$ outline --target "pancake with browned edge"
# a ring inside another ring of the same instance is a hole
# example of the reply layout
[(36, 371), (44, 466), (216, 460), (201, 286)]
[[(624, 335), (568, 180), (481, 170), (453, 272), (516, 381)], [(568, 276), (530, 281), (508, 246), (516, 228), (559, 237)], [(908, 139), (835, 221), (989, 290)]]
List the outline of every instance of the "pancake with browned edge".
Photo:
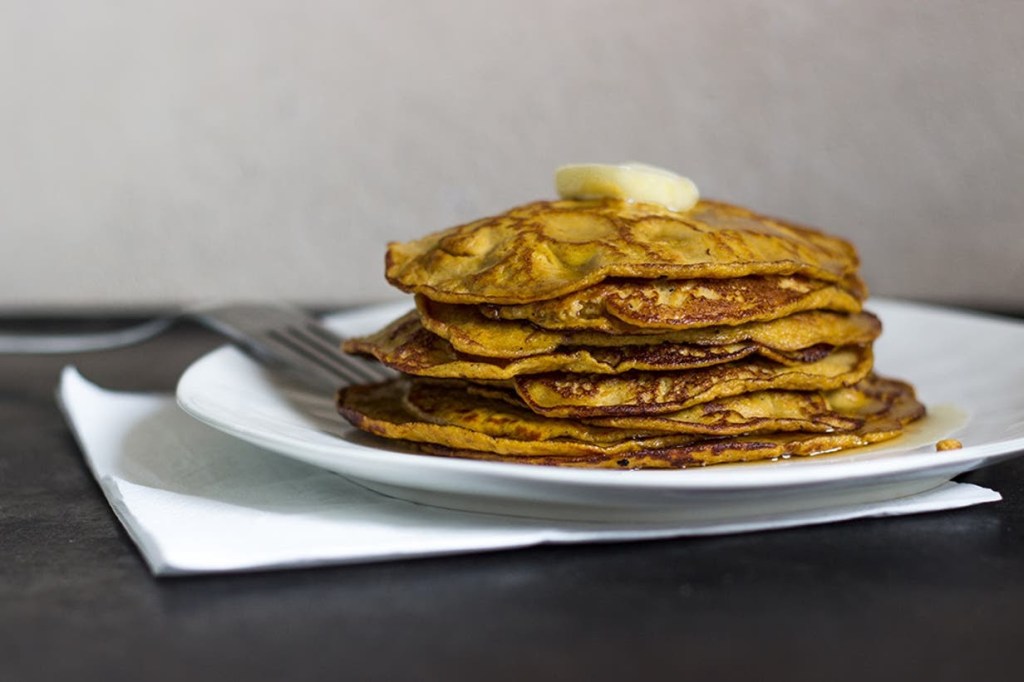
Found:
[(389, 282), (404, 291), (424, 294), (433, 300), (458, 303), (520, 304), (556, 298), (597, 284), (607, 278), (725, 279), (755, 275), (802, 275), (808, 278), (841, 283), (856, 271), (859, 263), (856, 250), (844, 240), (725, 203), (703, 200), (691, 212), (675, 212), (655, 204), (607, 200), (581, 201), (538, 201), (410, 242), (388, 245), (386, 275)]
[(361, 429), (386, 438), (407, 442), (429, 453), (478, 459), (550, 465), (625, 468), (676, 468), (714, 463), (749, 461), (789, 455), (809, 455), (886, 440), (899, 434), (905, 424), (923, 414), (923, 406), (915, 400), (912, 387), (900, 382), (874, 377), (849, 391), (861, 395), (855, 399), (836, 398), (833, 411), (838, 416), (846, 416), (859, 424), (852, 430), (840, 432), (816, 432), (794, 431), (709, 438), (687, 434), (660, 434), (634, 430), (601, 427), (574, 420), (547, 419), (501, 400), (474, 399), (471, 403), (459, 400), (456, 393), (436, 384), (419, 385), (420, 395), (415, 395), (416, 382), (401, 378), (377, 385), (346, 387), (339, 392), (338, 405), (342, 415)]
[[(374, 334), (345, 341), (343, 347), (347, 352), (367, 355), (400, 372), (421, 376), (491, 380), (511, 379), (519, 375), (558, 372), (616, 374), (633, 370), (660, 371), (692, 369), (736, 361), (755, 356), (786, 365), (806, 364), (826, 358), (834, 348), (826, 339), (802, 348), (781, 350), (750, 340), (720, 345), (701, 345), (658, 341), (658, 337), (648, 337), (650, 342), (646, 345), (567, 347), (523, 357), (507, 359), (478, 356), (459, 352), (446, 340), (424, 329), (417, 313), (413, 311)], [(869, 326), (859, 341), (864, 345), (873, 339)]]

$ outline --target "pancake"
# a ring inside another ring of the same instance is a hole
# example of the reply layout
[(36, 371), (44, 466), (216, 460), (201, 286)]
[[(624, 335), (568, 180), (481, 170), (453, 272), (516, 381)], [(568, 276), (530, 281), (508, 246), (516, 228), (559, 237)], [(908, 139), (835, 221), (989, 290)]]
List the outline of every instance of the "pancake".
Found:
[(403, 291), (423, 294), (435, 301), (459, 303), (519, 304), (552, 299), (593, 286), (607, 278), (723, 279), (756, 275), (799, 275), (828, 282), (842, 282), (855, 272), (859, 263), (855, 248), (845, 240), (724, 203), (704, 200), (689, 212), (675, 212), (658, 205), (610, 200), (584, 201), (539, 201), (514, 208), (507, 212), (441, 231), (411, 242), (389, 244), (385, 271), (389, 282)]
[(906, 384), (871, 374), (854, 385), (830, 391), (793, 391), (777, 390), (757, 391), (708, 402), (681, 411), (663, 414), (589, 419), (588, 423), (625, 429), (685, 433), (699, 433), (719, 435), (735, 435), (779, 431), (831, 432), (855, 430), (862, 427), (868, 417), (881, 414), (897, 399), (898, 394), (909, 389)]
[(753, 321), (772, 320), (807, 310), (828, 310), (851, 313), (860, 311), (864, 287), (854, 278), (839, 285), (798, 276), (756, 276), (730, 279), (662, 280), (610, 280), (557, 299), (512, 306), (483, 305), (480, 310), (490, 319), (525, 320), (545, 329), (587, 329), (609, 334), (632, 334), (639, 328), (674, 330), (720, 325), (735, 325)]
[(465, 400), (462, 393), (445, 386), (400, 378), (383, 384), (347, 387), (338, 392), (338, 410), (359, 429), (385, 437), (418, 444), (419, 450), (432, 454), (496, 461), (551, 465), (622, 468), (683, 468), (687, 466), (762, 459), (791, 455), (811, 455), (881, 441), (898, 435), (906, 423), (923, 415), (924, 407), (916, 401), (912, 387), (903, 383), (876, 377), (847, 392), (857, 398), (838, 398), (836, 408), (860, 425), (848, 432), (816, 433), (797, 432), (710, 438), (684, 435), (650, 435), (618, 429), (606, 429), (569, 420), (545, 419), (500, 400)]
[(826, 311), (809, 311), (774, 320), (733, 326), (719, 326), (673, 331), (652, 330), (638, 328), (634, 333), (613, 335), (587, 330), (544, 330), (527, 321), (506, 321), (487, 318), (474, 306), (434, 302), (422, 296), (416, 296), (416, 302), (423, 327), (449, 341), (457, 351), (472, 355), (505, 358), (525, 357), (553, 351), (561, 347), (620, 347), (665, 342), (709, 346), (719, 346), (749, 341), (781, 351), (798, 350), (820, 344), (837, 346), (866, 344), (877, 338), (881, 331), (881, 324), (875, 316), (865, 312), (847, 315)]
[[(387, 438), (441, 444), (455, 448), (486, 451), (499, 455), (545, 455), (622, 456), (652, 448), (657, 449), (681, 445), (694, 441), (694, 436), (674, 434), (645, 437), (619, 429), (568, 423), (558, 428), (542, 422), (551, 422), (529, 412), (498, 401), (493, 402), (494, 409), (484, 411), (474, 429), (416, 416), (409, 408), (406, 401), (410, 386), (410, 381), (400, 378), (382, 384), (353, 386), (341, 389), (338, 398), (338, 410), (354, 425), (363, 431)], [(465, 409), (472, 410), (477, 401), (473, 404), (463, 403)], [(470, 416), (462, 421), (473, 421)]]
[(622, 429), (652, 429), (666, 432), (689, 433), (705, 433), (719, 435), (737, 435), (778, 431), (797, 431), (818, 432), (851, 431), (863, 425), (862, 421), (839, 414), (830, 405), (827, 392), (770, 390), (753, 392), (711, 401), (681, 411), (663, 414), (597, 419), (589, 420), (596, 424)]
[(719, 398), (770, 389), (801, 390), (830, 390), (854, 384), (868, 375), (872, 367), (872, 353), (869, 346), (839, 348), (820, 361), (803, 365), (789, 366), (762, 360), (746, 360), (680, 372), (631, 372), (615, 375), (556, 373), (517, 376), (513, 381), (514, 389), (532, 411), (551, 417), (601, 417), (647, 415), (674, 412)]
[[(864, 424), (855, 414), (871, 414), (870, 402), (878, 391), (879, 383), (872, 374), (853, 386), (829, 391), (804, 391), (766, 390), (715, 399), (686, 409), (668, 413), (619, 417), (595, 417), (572, 420), (565, 418), (543, 418), (549, 421), (576, 421), (592, 425), (613, 427), (633, 432), (654, 433), (687, 433), (709, 435), (742, 435), (746, 433), (799, 430), (813, 432), (852, 431)], [(463, 387), (448, 381), (437, 383), (436, 389), (464, 391), (471, 396), (502, 401), (519, 409), (529, 409), (513, 389), (491, 384), (468, 383)]]
[(709, 366), (756, 356), (787, 365), (810, 363), (823, 359), (833, 348), (826, 344), (816, 344), (808, 348), (788, 351), (779, 351), (751, 341), (715, 346), (672, 343), (668, 342), (616, 347), (571, 347), (516, 359), (496, 359), (460, 353), (446, 340), (426, 330), (422, 325), (418, 314), (413, 311), (372, 335), (346, 340), (343, 345), (345, 352), (367, 355), (398, 371), (419, 376), (490, 380), (507, 380), (519, 375), (552, 372), (594, 373), (611, 374), (635, 370), (682, 370)]

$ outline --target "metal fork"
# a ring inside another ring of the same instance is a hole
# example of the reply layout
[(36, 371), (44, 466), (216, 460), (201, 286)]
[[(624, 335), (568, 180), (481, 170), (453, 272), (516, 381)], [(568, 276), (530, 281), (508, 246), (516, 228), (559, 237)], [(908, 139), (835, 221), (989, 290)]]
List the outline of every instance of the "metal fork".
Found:
[(190, 309), (184, 315), (225, 336), (260, 362), (273, 368), (286, 371), (300, 379), (337, 387), (341, 385), (375, 383), (394, 377), (396, 373), (381, 365), (346, 354), (340, 349), (342, 338), (299, 309), (280, 304), (241, 304), (209, 305)]

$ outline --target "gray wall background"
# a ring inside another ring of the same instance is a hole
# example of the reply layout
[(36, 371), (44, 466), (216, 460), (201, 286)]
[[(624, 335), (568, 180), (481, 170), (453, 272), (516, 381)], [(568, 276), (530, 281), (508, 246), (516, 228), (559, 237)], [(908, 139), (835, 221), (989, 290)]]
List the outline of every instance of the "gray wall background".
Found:
[(553, 194), (553, 169), (565, 162), (642, 160), (694, 177), (703, 193), (843, 234), (858, 243), (873, 292), (934, 301), (1024, 308), (1024, 2), (755, 0), (688, 2), (665, 0), (376, 1), (280, 0), (216, 1), (0, 0), (0, 312), (164, 306), (215, 297), (274, 298), (327, 307), (399, 296), (383, 283), (383, 245)]

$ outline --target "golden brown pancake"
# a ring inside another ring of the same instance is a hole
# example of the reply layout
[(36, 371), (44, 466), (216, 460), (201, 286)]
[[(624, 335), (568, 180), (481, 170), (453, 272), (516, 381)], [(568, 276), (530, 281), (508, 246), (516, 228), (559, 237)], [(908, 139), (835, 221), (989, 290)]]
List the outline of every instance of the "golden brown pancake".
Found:
[(800, 275), (829, 282), (842, 282), (857, 270), (859, 256), (847, 241), (724, 203), (704, 200), (689, 212), (674, 212), (658, 205), (610, 200), (582, 201), (539, 201), (406, 243), (389, 244), (385, 273), (390, 283), (405, 291), (424, 294), (433, 300), (456, 303), (518, 304), (557, 298), (592, 286), (607, 278), (723, 279), (756, 275)]
[[(462, 423), (475, 422), (472, 428), (421, 417), (411, 411), (406, 401), (410, 385), (410, 381), (400, 378), (382, 384), (345, 387), (339, 392), (338, 405), (340, 412), (354, 425), (364, 431), (388, 438), (419, 442), (430, 442), (475, 450), (485, 450), (502, 455), (544, 455), (561, 454), (570, 455), (625, 454), (638, 452), (649, 447), (660, 448), (692, 442), (693, 436), (680, 434), (658, 435), (644, 437), (627, 431), (560, 420), (558, 424), (547, 424), (548, 420), (500, 401), (493, 401), (496, 409), (485, 410), (477, 420), (467, 414)], [(479, 400), (463, 403), (464, 410), (471, 411), (481, 404)]]
[[(880, 382), (872, 375), (852, 386), (830, 391), (797, 391), (775, 390), (759, 391), (716, 399), (684, 410), (662, 414), (572, 419), (539, 417), (541, 423), (579, 423), (617, 428), (631, 434), (682, 433), (716, 436), (766, 432), (799, 430), (813, 432), (852, 431), (864, 424), (856, 415), (872, 414), (872, 405), (877, 407), (885, 403), (872, 397), (879, 393)], [(418, 395), (424, 385), (431, 391), (449, 391), (448, 399), (462, 413), (470, 403), (460, 392), (489, 401), (502, 401), (519, 410), (528, 409), (514, 390), (496, 385), (468, 382), (464, 384), (450, 380), (412, 379), (411, 395)]]
[(898, 435), (906, 423), (923, 415), (924, 407), (916, 401), (912, 387), (903, 383), (875, 377), (847, 392), (861, 396), (848, 401), (844, 415), (860, 424), (854, 431), (826, 433), (794, 432), (719, 438), (703, 438), (686, 435), (662, 436), (598, 427), (568, 420), (545, 419), (500, 400), (463, 400), (460, 393), (442, 385), (399, 379), (379, 385), (346, 387), (338, 393), (339, 411), (358, 428), (384, 437), (418, 443), (421, 450), (434, 454), (498, 461), (570, 466), (629, 468), (679, 468), (694, 465), (762, 459), (790, 455), (808, 455), (876, 442)]
[(680, 372), (631, 372), (615, 375), (557, 373), (518, 376), (512, 381), (516, 391), (532, 411), (551, 417), (601, 417), (647, 415), (674, 412), (719, 398), (763, 390), (830, 390), (854, 384), (868, 375), (872, 367), (871, 347), (847, 347), (836, 350), (823, 359), (813, 363), (791, 366), (757, 359), (740, 361)]
[(597, 418), (588, 421), (596, 424), (623, 429), (642, 429), (686, 433), (705, 433), (719, 435), (736, 435), (777, 431), (798, 431), (816, 432), (849, 431), (863, 425), (853, 418), (843, 416), (830, 407), (826, 392), (769, 390), (752, 392), (711, 401), (676, 412), (628, 417)]
[(482, 314), (492, 319), (529, 321), (542, 328), (555, 330), (578, 329), (594, 330), (609, 334), (631, 334), (640, 329), (675, 330), (721, 325), (734, 325), (755, 321), (772, 320), (807, 310), (828, 310), (853, 313), (861, 310), (859, 280), (840, 285), (796, 276), (754, 276), (730, 279), (660, 280), (628, 280), (608, 279), (592, 287), (552, 300), (509, 306), (481, 305)]
[(836, 346), (866, 344), (877, 338), (881, 331), (881, 324), (874, 315), (864, 312), (849, 315), (826, 311), (809, 311), (774, 320), (733, 326), (719, 326), (673, 331), (638, 329), (632, 334), (611, 335), (587, 330), (544, 330), (526, 321), (493, 320), (484, 316), (476, 306), (439, 303), (417, 295), (416, 301), (423, 327), (449, 341), (457, 351), (471, 355), (505, 358), (516, 358), (552, 352), (561, 347), (617, 347), (665, 342), (709, 346), (718, 346), (749, 342), (783, 351), (799, 350), (821, 344)]
[(413, 311), (372, 335), (346, 340), (343, 345), (345, 352), (365, 354), (398, 371), (419, 376), (488, 380), (507, 380), (519, 375), (550, 372), (599, 373), (620, 373), (632, 370), (684, 370), (739, 360), (754, 355), (788, 365), (813, 362), (825, 358), (833, 348), (825, 344), (817, 344), (808, 348), (789, 351), (780, 351), (749, 341), (717, 346), (670, 343), (660, 343), (615, 347), (572, 347), (515, 359), (496, 359), (459, 353), (448, 341), (428, 331), (422, 326), (418, 313)]
[(724, 435), (798, 430), (812, 432), (850, 431), (862, 427), (868, 417), (882, 413), (897, 399), (894, 394), (907, 390), (906, 384), (872, 375), (853, 385), (829, 391), (794, 391), (776, 390), (758, 391), (711, 401), (677, 412), (663, 414), (589, 419), (588, 423), (625, 429)]

